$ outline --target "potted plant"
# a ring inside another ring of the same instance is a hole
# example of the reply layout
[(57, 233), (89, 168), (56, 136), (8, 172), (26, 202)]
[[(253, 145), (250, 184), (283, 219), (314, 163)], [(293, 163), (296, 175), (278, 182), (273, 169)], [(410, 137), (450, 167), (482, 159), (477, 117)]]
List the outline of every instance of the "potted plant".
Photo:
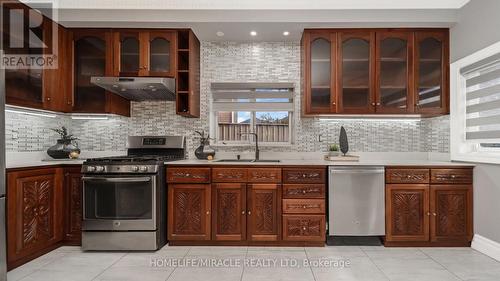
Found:
[(210, 145), (210, 135), (205, 136), (205, 132), (203, 131), (195, 131), (200, 137), (199, 136), (200, 141), (200, 145), (195, 151), (195, 155), (198, 159), (203, 160), (209, 160), (213, 159), (215, 155), (215, 151)]
[(76, 158), (80, 154), (80, 150), (75, 141), (79, 139), (75, 137), (71, 134), (68, 134), (67, 128), (63, 126), (63, 127), (59, 128), (55, 128), (51, 129), (53, 131), (59, 134), (60, 138), (57, 140), (57, 144), (51, 147), (47, 150), (47, 154), (51, 157), (55, 159), (61, 159)]
[(336, 157), (340, 155), (339, 148), (340, 147), (336, 144), (331, 144), (329, 147), (329, 156), (332, 157)]

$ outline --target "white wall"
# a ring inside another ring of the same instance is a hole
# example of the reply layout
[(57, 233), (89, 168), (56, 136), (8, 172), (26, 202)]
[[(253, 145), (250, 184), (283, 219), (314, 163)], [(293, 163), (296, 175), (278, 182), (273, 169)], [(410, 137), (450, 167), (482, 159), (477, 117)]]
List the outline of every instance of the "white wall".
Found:
[[(459, 21), (457, 25), (451, 29), (451, 58), (452, 62), (456, 61), (488, 46), (499, 41), (500, 41), (500, 0), (473, 0), (460, 10), (459, 15)], [(500, 165), (492, 165), (478, 164), (474, 172), (474, 233), (500, 243)]]

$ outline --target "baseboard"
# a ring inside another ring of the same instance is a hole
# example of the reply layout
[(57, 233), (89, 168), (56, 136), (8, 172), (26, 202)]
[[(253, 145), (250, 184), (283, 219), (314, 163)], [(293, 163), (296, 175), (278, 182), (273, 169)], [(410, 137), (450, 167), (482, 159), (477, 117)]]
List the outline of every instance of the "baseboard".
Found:
[(500, 261), (500, 243), (494, 241), (482, 236), (476, 234), (473, 239), (471, 247), (476, 250), (498, 261)]

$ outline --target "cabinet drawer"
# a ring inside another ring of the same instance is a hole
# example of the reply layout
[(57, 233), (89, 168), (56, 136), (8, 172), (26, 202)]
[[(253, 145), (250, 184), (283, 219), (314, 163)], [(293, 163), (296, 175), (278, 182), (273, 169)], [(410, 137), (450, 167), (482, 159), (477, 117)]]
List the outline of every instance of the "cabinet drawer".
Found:
[(391, 184), (396, 183), (430, 183), (430, 178), (429, 169), (386, 169), (386, 183)]
[(172, 183), (210, 183), (210, 168), (201, 168), (185, 167), (187, 168), (179, 167), (173, 168), (167, 168), (167, 182)]
[(282, 179), (281, 172), (282, 172), (280, 168), (249, 168), (248, 171), (248, 182), (253, 183), (281, 183), (281, 177)]
[(283, 241), (325, 241), (325, 215), (283, 215)]
[(326, 169), (313, 169), (291, 168), (289, 169), (284, 169), (283, 172), (284, 183), (326, 183), (326, 178), (325, 173)]
[(467, 183), (472, 183), (473, 179), (473, 173), (472, 169), (431, 169), (431, 183), (460, 183), (458, 184)]
[(301, 214), (299, 213), (308, 214), (325, 214), (325, 199), (284, 199), (282, 205), (283, 209), (283, 213), (288, 214)]
[(212, 176), (213, 182), (246, 182), (248, 177), (248, 169), (242, 168), (213, 168), (212, 171)]
[(325, 198), (325, 184), (284, 184), (283, 187), (283, 198)]

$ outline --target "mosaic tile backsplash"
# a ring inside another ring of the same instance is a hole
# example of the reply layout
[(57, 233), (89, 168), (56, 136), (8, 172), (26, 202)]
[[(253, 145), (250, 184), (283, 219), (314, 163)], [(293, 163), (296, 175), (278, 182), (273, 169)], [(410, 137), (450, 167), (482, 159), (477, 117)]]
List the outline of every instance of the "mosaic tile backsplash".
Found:
[[(417, 121), (379, 120), (323, 120), (300, 117), (300, 42), (267, 42), (253, 43), (219, 42), (201, 42), (201, 119), (186, 118), (175, 115), (175, 104), (171, 102), (149, 102), (132, 103), (131, 118), (113, 116), (106, 120), (72, 120), (69, 116), (63, 115), (53, 118), (6, 112), (6, 140), (7, 152), (43, 151), (55, 143), (58, 135), (49, 129), (65, 125), (80, 139), (78, 144), (82, 150), (101, 151), (125, 151), (126, 139), (127, 135), (187, 135), (188, 142), (189, 157), (193, 157), (193, 152), (198, 144), (194, 134), (195, 129), (209, 131), (209, 117), (208, 108), (210, 96), (210, 83), (218, 82), (294, 82), (296, 86), (296, 113), (294, 117), (295, 140), (291, 146), (281, 147), (262, 147), (262, 151), (285, 152), (311, 152), (326, 151), (328, 144), (338, 142), (339, 126), (344, 126), (348, 133), (351, 151), (376, 152), (449, 152), (449, 117), (445, 116)], [(220, 151), (232, 151), (239, 152), (253, 150), (253, 144), (241, 147), (216, 147)]]

